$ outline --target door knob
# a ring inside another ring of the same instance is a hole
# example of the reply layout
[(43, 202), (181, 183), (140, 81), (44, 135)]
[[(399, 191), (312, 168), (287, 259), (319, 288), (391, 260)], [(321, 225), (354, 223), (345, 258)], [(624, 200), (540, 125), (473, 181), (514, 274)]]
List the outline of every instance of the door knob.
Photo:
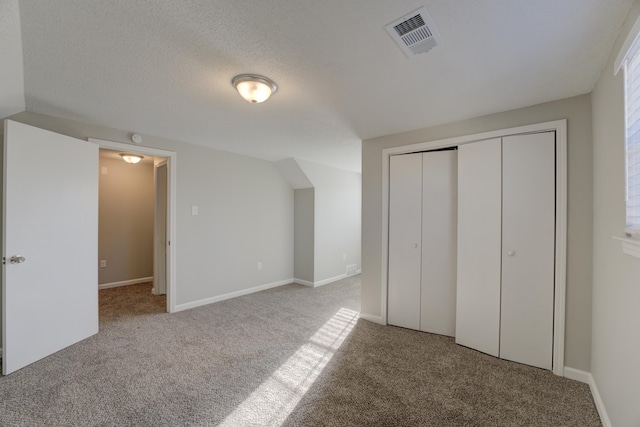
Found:
[(515, 255), (516, 252), (512, 250), (511, 250), (507, 252), (507, 255), (510, 257), (516, 256)]
[(418, 248), (418, 244), (416, 243), (414, 243), (413, 246), (413, 248)]
[(13, 264), (17, 264), (22, 263), (26, 261), (25, 257), (19, 255), (15, 255), (10, 258), (10, 263)]

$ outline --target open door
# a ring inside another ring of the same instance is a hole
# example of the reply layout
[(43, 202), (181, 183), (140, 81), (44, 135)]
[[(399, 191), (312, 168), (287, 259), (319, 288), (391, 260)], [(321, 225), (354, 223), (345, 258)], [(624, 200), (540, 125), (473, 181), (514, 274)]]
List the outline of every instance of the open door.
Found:
[(98, 332), (97, 260), (98, 236), (98, 145), (7, 120), (4, 127), (3, 257), (2, 308), (3, 374), (8, 374), (90, 336)]

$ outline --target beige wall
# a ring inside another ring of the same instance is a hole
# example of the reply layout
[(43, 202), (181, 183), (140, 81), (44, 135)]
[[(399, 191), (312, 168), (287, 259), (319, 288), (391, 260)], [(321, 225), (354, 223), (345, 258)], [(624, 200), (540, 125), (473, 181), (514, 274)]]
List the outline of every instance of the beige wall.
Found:
[(591, 325), (591, 273), (592, 241), (591, 235), (592, 221), (592, 158), (591, 103), (589, 94), (571, 98), (448, 124), (363, 141), (362, 168), (362, 313), (372, 316), (381, 316), (382, 257), (382, 150), (386, 148), (484, 132), (567, 118), (568, 124), (568, 232), (565, 364), (576, 369), (590, 371)]
[(640, 427), (640, 371), (637, 366), (640, 355), (640, 334), (637, 329), (640, 324), (640, 260), (622, 253), (620, 242), (616, 241), (611, 236), (624, 236), (625, 219), (624, 84), (622, 71), (613, 77), (613, 62), (632, 25), (640, 14), (640, 2), (635, 1), (626, 22), (592, 95), (593, 114), (594, 170), (593, 234), (594, 244), (593, 267), (593, 316), (592, 357), (591, 371), (612, 425), (618, 427)]
[(107, 267), (98, 269), (99, 284), (103, 284), (144, 278), (153, 276), (154, 194), (154, 174), (153, 163), (128, 164), (121, 159), (115, 159), (100, 157), (99, 192), (99, 260), (107, 260)]

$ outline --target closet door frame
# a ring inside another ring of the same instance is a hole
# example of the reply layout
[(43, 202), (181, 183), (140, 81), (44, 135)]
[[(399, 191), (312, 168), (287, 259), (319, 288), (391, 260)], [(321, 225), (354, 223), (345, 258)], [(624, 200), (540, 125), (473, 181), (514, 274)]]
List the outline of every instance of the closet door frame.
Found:
[(382, 264), (381, 315), (379, 320), (381, 324), (387, 325), (388, 260), (389, 256), (389, 169), (390, 156), (394, 155), (452, 147), (483, 140), (523, 134), (544, 132), (551, 131), (556, 133), (556, 174), (555, 178), (556, 190), (556, 209), (555, 262), (554, 323), (553, 362), (552, 373), (564, 377), (565, 314), (566, 286), (567, 209), (567, 120), (559, 120), (475, 134), (383, 149), (382, 158), (382, 222), (383, 226), (382, 235)]

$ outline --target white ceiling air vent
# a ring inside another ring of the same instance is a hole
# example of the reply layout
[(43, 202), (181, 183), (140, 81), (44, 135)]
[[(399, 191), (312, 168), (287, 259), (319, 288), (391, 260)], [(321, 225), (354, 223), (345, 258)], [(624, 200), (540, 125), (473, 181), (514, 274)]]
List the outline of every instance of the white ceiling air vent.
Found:
[(402, 17), (389, 24), (385, 28), (394, 40), (407, 56), (411, 58), (418, 54), (426, 52), (438, 45), (438, 41), (440, 36), (430, 16), (427, 11), (426, 7), (422, 7)]

